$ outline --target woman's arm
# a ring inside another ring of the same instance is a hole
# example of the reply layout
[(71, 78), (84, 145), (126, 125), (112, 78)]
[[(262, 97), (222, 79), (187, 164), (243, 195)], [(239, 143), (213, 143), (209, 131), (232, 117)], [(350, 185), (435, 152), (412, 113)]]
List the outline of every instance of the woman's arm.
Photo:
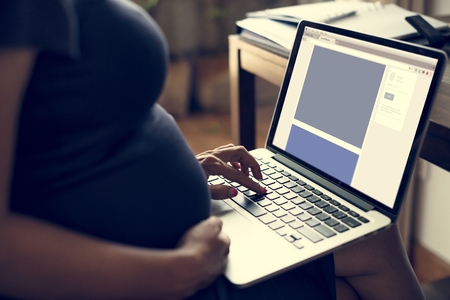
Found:
[(184, 239), (180, 247), (175, 250), (160, 251), (129, 247), (123, 245), (100, 241), (73, 233), (39, 221), (12, 215), (1, 218), (0, 233), (0, 293), (26, 299), (59, 299), (63, 298), (82, 299), (179, 299), (184, 298), (207, 286), (224, 270), (229, 243), (228, 239), (221, 231), (221, 222), (217, 219), (211, 218), (194, 227)]
[(153, 250), (127, 246), (93, 238), (35, 219), (10, 212), (8, 208), (8, 198), (11, 179), (18, 119), (23, 94), (34, 63), (35, 51), (28, 49), (0, 49), (0, 154), (0, 223), (0, 294), (28, 299), (39, 298), (49, 299), (56, 298), (91, 299), (172, 299), (183, 298), (210, 284), (224, 269), (230, 240), (221, 232), (221, 221), (216, 218), (209, 218), (190, 229), (181, 240), (178, 248), (174, 250)]

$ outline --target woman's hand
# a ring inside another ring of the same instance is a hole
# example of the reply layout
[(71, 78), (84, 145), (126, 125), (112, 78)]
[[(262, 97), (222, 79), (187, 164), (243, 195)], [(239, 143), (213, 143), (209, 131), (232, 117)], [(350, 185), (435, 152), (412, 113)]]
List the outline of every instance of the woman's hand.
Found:
[[(232, 144), (228, 144), (199, 154), (196, 157), (205, 171), (207, 178), (211, 175), (221, 175), (230, 180), (238, 183), (258, 193), (266, 193), (266, 189), (253, 180), (249, 177), (250, 171), (255, 179), (262, 180), (262, 174), (258, 163), (248, 151), (242, 146), (236, 146)], [(210, 187), (212, 198), (215, 199), (223, 199), (236, 196), (238, 191), (232, 187), (225, 185), (213, 185)]]
[(229, 251), (230, 240), (226, 234), (222, 232), (222, 221), (216, 217), (211, 217), (194, 226), (189, 229), (180, 240), (177, 249), (186, 255), (182, 255), (187, 258), (184, 262), (179, 265), (177, 275), (181, 276), (181, 280), (175, 281), (183, 283), (184, 286), (178, 288), (185, 291), (186, 295), (191, 295), (201, 289), (205, 288), (224, 272), (226, 266), (227, 258)]

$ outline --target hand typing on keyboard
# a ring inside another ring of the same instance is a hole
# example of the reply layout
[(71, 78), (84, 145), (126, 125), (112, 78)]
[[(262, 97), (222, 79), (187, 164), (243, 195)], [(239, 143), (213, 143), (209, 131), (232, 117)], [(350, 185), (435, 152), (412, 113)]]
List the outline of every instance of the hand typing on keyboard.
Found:
[[(249, 177), (250, 173), (257, 179), (262, 180), (262, 174), (258, 163), (243, 146), (236, 146), (232, 144), (228, 144), (196, 155), (196, 157), (203, 169), (207, 178), (212, 175), (220, 175), (229, 180), (240, 184), (257, 193), (266, 193), (266, 189)], [(223, 199), (236, 196), (238, 191), (233, 187), (219, 183), (210, 185), (211, 195), (213, 199)]]

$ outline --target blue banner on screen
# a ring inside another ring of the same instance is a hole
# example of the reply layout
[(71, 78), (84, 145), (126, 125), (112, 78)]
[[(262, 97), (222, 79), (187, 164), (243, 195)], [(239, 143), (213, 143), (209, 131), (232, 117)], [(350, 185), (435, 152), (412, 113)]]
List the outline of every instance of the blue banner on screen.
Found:
[(339, 180), (349, 185), (351, 183), (359, 156), (358, 155), (339, 146), (311, 133), (297, 126), (293, 125), (291, 130), (286, 148), (287, 152), (297, 157), (311, 165), (325, 172)]

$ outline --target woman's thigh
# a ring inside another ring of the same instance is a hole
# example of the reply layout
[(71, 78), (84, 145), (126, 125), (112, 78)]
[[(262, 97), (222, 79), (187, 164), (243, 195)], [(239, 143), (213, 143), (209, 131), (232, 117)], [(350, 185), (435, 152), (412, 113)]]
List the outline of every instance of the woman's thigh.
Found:
[(191, 298), (197, 300), (213, 300), (266, 300), (281, 299), (285, 300), (322, 299), (336, 299), (335, 283), (334, 262), (332, 253), (302, 266), (250, 287), (242, 289), (235, 287), (223, 277), (219, 278), (214, 284), (205, 290), (201, 291)]

